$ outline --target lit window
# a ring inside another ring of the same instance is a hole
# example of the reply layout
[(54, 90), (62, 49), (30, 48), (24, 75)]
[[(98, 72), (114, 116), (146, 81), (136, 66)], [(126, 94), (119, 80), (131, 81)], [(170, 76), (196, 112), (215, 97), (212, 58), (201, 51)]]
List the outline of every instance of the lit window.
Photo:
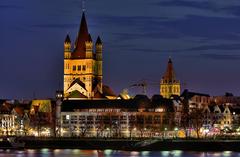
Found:
[(164, 112), (164, 109), (162, 108), (159, 108), (155, 109), (155, 112)]
[(68, 115), (66, 115), (66, 119), (69, 120), (70, 118), (70, 116)]

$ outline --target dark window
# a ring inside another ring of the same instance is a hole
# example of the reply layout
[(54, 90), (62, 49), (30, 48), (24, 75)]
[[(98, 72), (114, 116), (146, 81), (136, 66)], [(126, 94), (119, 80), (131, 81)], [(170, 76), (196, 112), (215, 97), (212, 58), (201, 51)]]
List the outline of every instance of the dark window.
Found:
[(78, 71), (81, 71), (81, 65), (78, 65)]
[(84, 64), (82, 67), (83, 72), (84, 71), (86, 70), (86, 66)]
[(76, 71), (76, 66), (74, 64), (73, 68), (73, 71)]

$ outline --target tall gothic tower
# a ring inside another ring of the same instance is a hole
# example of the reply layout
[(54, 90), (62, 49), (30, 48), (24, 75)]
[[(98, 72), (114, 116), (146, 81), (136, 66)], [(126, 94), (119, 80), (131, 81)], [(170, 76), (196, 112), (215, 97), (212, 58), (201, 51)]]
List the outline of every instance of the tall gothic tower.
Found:
[(176, 79), (175, 73), (174, 71), (173, 64), (171, 58), (169, 58), (169, 59), (166, 72), (165, 73), (161, 80), (160, 85), (160, 94), (165, 98), (170, 98), (171, 95), (176, 95), (180, 96), (180, 81)]
[(64, 44), (64, 99), (90, 99), (97, 98), (101, 97), (102, 93), (102, 48), (103, 44), (99, 36), (94, 44), (90, 34), (88, 31), (87, 23), (86, 21), (85, 14), (83, 11), (79, 30), (78, 35), (73, 48), (72, 49), (72, 44), (69, 35), (67, 35)]

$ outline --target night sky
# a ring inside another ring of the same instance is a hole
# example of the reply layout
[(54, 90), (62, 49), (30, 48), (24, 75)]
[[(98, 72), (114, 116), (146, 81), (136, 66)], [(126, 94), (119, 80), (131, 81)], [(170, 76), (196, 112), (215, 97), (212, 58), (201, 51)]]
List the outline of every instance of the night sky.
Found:
[[(159, 82), (166, 68), (168, 57), (172, 57), (177, 77), (185, 87), (196, 92), (201, 92), (213, 95), (222, 95), (226, 92), (231, 92), (235, 95), (240, 95), (240, 74), (239, 70), (240, 62), (240, 0), (123, 0), (119, 1), (113, 0), (86, 0), (86, 16), (90, 33), (95, 42), (97, 35), (100, 35), (104, 44), (103, 59), (103, 77), (104, 83), (110, 86), (117, 93), (133, 84), (145, 80), (148, 84), (147, 91), (149, 96), (159, 93)], [(1, 59), (0, 66), (1, 75), (0, 82), (0, 98), (43, 98), (54, 97), (55, 90), (63, 88), (63, 42), (68, 32), (72, 41), (75, 40), (79, 27), (82, 11), (81, 0), (0, 0), (0, 55)], [(130, 94), (141, 93), (142, 89), (129, 89)]]

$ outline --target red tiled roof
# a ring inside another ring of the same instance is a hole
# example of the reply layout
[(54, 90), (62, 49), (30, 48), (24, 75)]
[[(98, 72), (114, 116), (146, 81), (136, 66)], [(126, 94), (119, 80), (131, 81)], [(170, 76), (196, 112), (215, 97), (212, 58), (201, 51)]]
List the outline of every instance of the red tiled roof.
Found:
[(14, 109), (18, 115), (23, 116), (24, 114), (24, 109), (21, 107), (18, 106), (14, 108)]
[(72, 55), (73, 58), (85, 58), (85, 50), (86, 52), (85, 42), (89, 40), (89, 36), (87, 24), (84, 12), (83, 12), (81, 20), (80, 28), (79, 29), (78, 36), (76, 42), (76, 47)]
[(97, 91), (94, 96), (94, 98), (106, 98), (103, 94), (98, 91)]
[(108, 86), (104, 85), (103, 85), (102, 89), (103, 87), (103, 94), (106, 96), (116, 96), (112, 89)]

